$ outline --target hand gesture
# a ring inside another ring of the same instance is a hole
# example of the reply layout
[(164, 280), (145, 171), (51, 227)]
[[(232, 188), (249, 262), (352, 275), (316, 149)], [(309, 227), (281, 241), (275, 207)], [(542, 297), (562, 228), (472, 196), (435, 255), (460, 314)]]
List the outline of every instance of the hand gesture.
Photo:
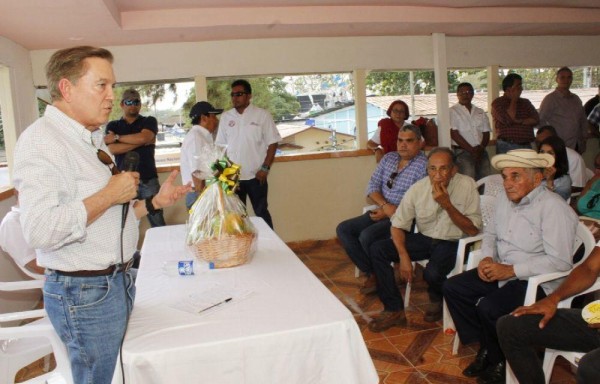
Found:
[(512, 266), (491, 261), (492, 262), (487, 262), (482, 265), (482, 263), (479, 264), (478, 269), (478, 274), (482, 280), (489, 282), (504, 280), (508, 279), (514, 276), (514, 270)]
[(187, 183), (186, 185), (176, 186), (175, 187), (174, 182), (179, 172), (178, 170), (173, 170), (170, 174), (166, 180), (162, 185), (158, 193), (153, 200), (154, 204), (157, 209), (167, 207), (172, 205), (180, 198), (192, 190), (191, 182)]
[(449, 195), (445, 185), (442, 183), (432, 183), (432, 197), (441, 207), (445, 209), (451, 204)]
[(550, 319), (556, 314), (557, 304), (548, 297), (547, 297), (529, 306), (523, 306), (519, 307), (512, 312), (512, 315), (516, 317), (523, 315), (535, 314), (539, 314), (544, 315), (539, 324), (540, 329), (544, 328)]
[(484, 267), (489, 264), (493, 263), (493, 259), (490, 257), (485, 257), (485, 258), (481, 260), (477, 267), (478, 275), (480, 279), (486, 282), (492, 282), (487, 276), (484, 271)]
[(111, 177), (105, 189), (106, 193), (110, 196), (114, 205), (126, 203), (136, 197), (139, 183), (139, 172), (123, 172)]

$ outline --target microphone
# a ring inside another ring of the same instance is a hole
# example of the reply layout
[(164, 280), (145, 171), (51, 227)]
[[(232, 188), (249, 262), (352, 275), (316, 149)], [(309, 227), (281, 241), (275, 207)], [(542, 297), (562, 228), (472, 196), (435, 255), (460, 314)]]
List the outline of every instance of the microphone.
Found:
[[(131, 151), (126, 153), (124, 158), (122, 171), (127, 172), (131, 172), (136, 171), (139, 163), (139, 155), (136, 151)], [(129, 210), (130, 202), (128, 202), (123, 204), (122, 213), (122, 229), (124, 228), (127, 215)]]

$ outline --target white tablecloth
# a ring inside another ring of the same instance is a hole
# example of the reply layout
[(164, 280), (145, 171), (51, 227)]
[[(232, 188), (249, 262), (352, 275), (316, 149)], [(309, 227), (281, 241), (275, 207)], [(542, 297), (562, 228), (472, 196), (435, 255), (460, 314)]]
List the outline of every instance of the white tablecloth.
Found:
[[(185, 225), (152, 228), (147, 232), (142, 250), (142, 259), (137, 279), (137, 294), (123, 348), (123, 358), (127, 383), (199, 383), (264, 384), (355, 383), (365, 384), (378, 382), (378, 376), (353, 316), (309, 270), (261, 219), (253, 218), (259, 234), (256, 253), (250, 263), (239, 267), (200, 272), (192, 276), (182, 276), (164, 273), (164, 260), (183, 260), (194, 258), (184, 245)], [(249, 296), (229, 302), (202, 314), (194, 314), (176, 309), (173, 305), (183, 301), (193, 293), (199, 294), (216, 285), (252, 291)], [(120, 376), (120, 367), (116, 368), (115, 382)]]

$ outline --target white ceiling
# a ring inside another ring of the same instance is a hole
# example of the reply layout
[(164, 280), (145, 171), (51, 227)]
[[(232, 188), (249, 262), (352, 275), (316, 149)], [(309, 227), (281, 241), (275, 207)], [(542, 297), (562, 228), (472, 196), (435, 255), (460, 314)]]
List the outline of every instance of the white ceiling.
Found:
[(0, 0), (0, 34), (30, 50), (61, 48), (78, 44), (103, 46), (259, 38), (304, 37), (427, 35), (437, 32), (451, 36), (570, 35), (600, 35), (600, 0), (349, 0)]

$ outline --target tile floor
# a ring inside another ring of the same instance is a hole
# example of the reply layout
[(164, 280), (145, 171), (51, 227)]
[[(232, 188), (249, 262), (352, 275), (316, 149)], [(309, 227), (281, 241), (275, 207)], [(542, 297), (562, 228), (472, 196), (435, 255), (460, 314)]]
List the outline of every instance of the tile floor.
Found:
[[(428, 303), (427, 288), (419, 269), (412, 289), (410, 306), (406, 309), (408, 324), (405, 328), (395, 327), (383, 333), (371, 333), (366, 326), (371, 317), (379, 313), (383, 308), (376, 295), (364, 296), (358, 292), (365, 277), (355, 278), (354, 267), (339, 244), (333, 240), (288, 244), (305, 264), (342, 303), (354, 314), (379, 375), (381, 384), (420, 383), (437, 383), (441, 384), (460, 383), (476, 383), (475, 379), (466, 378), (460, 373), (473, 360), (478, 346), (460, 346), (457, 357), (451, 354), (453, 336), (444, 334), (441, 321), (434, 323), (423, 322), (423, 314)], [(551, 381), (554, 384), (576, 383), (567, 361), (559, 360), (555, 367)]]
[[(411, 305), (407, 309), (408, 326), (404, 328), (395, 327), (380, 334), (370, 332), (366, 325), (371, 317), (379, 313), (383, 308), (376, 295), (363, 296), (358, 291), (365, 277), (355, 278), (353, 266), (340, 245), (334, 240), (288, 244), (305, 264), (342, 303), (354, 314), (379, 375), (381, 384), (427, 384), (475, 383), (475, 380), (462, 376), (461, 371), (471, 362), (477, 351), (477, 346), (461, 346), (456, 357), (451, 354), (453, 336), (444, 334), (441, 323), (428, 323), (423, 321), (424, 308), (428, 303), (426, 286), (418, 269), (411, 296)], [(551, 380), (552, 384), (576, 383), (567, 362), (559, 358)], [(17, 375), (17, 383), (36, 376), (42, 372), (42, 362), (38, 361), (20, 371)]]

